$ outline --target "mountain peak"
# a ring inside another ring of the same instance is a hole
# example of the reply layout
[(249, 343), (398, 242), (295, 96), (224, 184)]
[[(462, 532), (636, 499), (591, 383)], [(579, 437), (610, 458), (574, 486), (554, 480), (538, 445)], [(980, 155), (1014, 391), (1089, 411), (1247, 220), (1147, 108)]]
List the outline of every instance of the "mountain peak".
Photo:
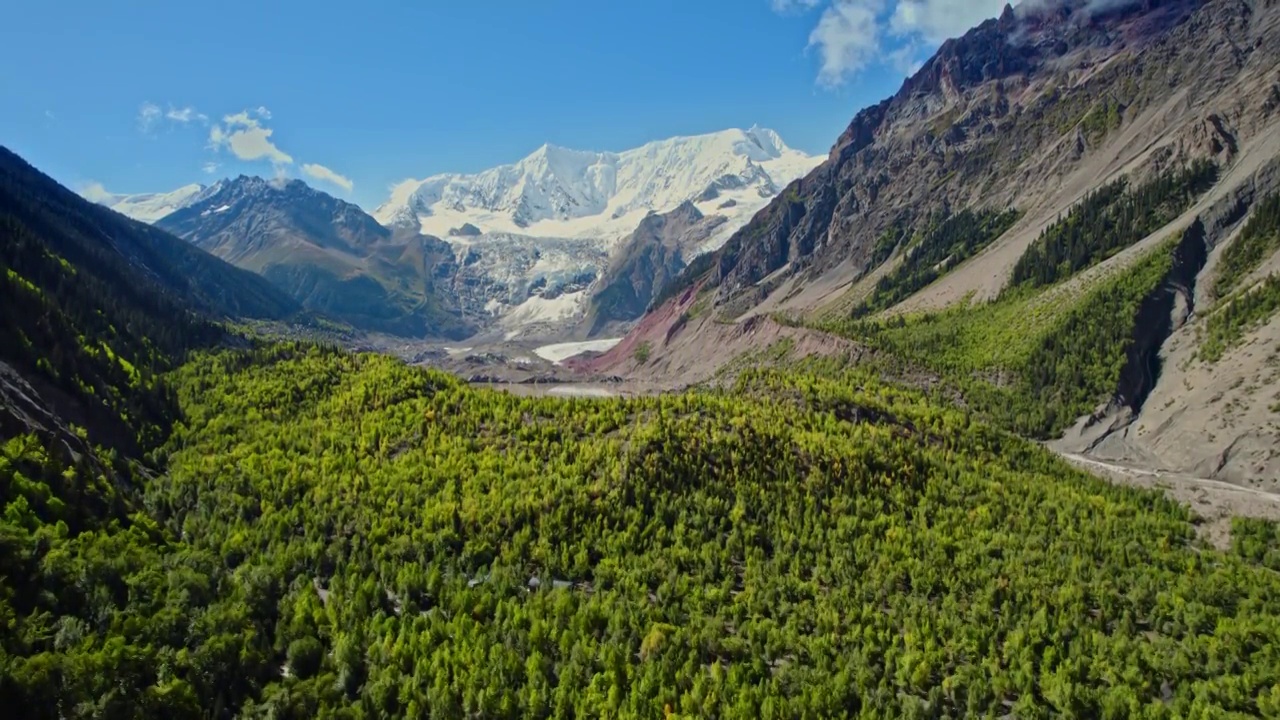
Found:
[(294, 187), (314, 189), (301, 179), (279, 176), (268, 178), (262, 176), (241, 174), (236, 177), (226, 181), (227, 184), (254, 188), (270, 188), (278, 190)]
[(707, 202), (726, 192), (744, 194), (734, 205), (757, 206), (784, 185), (812, 169), (820, 160), (789, 148), (775, 131), (754, 125), (747, 130), (735, 129), (652, 141), (634, 149), (617, 152), (582, 151), (546, 143), (520, 162), (471, 175), (437, 175), (421, 181), (407, 181), (393, 188), (390, 199), (373, 213), (382, 223), (442, 235), (466, 222), (495, 231), (543, 236), (593, 237), (609, 243), (629, 233), (647, 211), (668, 212), (686, 201)]
[(515, 166), (545, 165), (551, 168), (553, 172), (571, 174), (582, 172), (582, 168), (589, 167), (608, 159), (608, 154), (591, 151), (577, 150), (549, 143), (544, 144)]
[(779, 157), (785, 152), (790, 150), (783, 141), (779, 134), (771, 129), (761, 127), (753, 124), (751, 128), (745, 131), (745, 135), (749, 138), (759, 147), (772, 157)]

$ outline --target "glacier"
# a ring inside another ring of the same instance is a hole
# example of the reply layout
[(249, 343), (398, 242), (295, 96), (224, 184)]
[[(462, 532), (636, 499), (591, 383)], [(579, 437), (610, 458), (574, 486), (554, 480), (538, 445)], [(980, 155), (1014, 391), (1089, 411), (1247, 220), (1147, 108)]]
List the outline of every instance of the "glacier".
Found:
[(727, 220), (684, 260), (718, 248), (789, 184), (814, 169), (825, 159), (790, 148), (775, 131), (755, 126), (657, 141), (623, 152), (594, 152), (544, 145), (519, 162), (472, 174), (444, 174), (398, 183), (372, 215), (385, 226), (442, 237), (454, 247), (464, 279), (459, 285), (464, 305), (483, 304), (505, 339), (559, 336), (580, 317), (592, 285), (621, 243), (651, 213), (666, 213), (691, 201), (705, 217), (722, 216)]

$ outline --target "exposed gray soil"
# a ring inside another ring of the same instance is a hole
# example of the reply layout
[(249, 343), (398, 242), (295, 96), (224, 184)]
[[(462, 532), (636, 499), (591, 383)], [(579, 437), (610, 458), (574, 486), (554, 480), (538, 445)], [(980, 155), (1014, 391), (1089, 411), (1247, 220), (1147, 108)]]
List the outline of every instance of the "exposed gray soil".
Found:
[(1071, 453), (1061, 453), (1063, 458), (1080, 468), (1117, 484), (1148, 489), (1161, 489), (1170, 498), (1189, 506), (1204, 521), (1196, 527), (1200, 537), (1217, 548), (1226, 549), (1230, 546), (1230, 522), (1232, 517), (1250, 517), (1280, 522), (1280, 495), (1253, 489), (1240, 487), (1224, 482), (1174, 473), (1146, 470), (1098, 460)]

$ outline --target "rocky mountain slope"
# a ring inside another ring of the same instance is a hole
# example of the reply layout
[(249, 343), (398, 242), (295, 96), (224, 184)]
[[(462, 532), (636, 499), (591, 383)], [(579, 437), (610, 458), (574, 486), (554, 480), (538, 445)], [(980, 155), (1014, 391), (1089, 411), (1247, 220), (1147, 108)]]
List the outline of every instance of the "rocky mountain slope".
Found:
[[(859, 113), (819, 168), (792, 185), (718, 251), (686, 272), (664, 294), (670, 299), (612, 352), (589, 363), (594, 370), (658, 377), (724, 363), (726, 337), (757, 353), (749, 337), (779, 319), (834, 330), (880, 355), (909, 359), (915, 382), (931, 377), (978, 403), (1029, 382), (1027, 393), (1055, 393), (1039, 411), (1095, 412), (1072, 435), (1075, 447), (1122, 459), (1241, 482), (1276, 475), (1280, 432), (1273, 394), (1257, 392), (1275, 383), (1272, 341), (1277, 321), (1267, 310), (1265, 268), (1276, 262), (1268, 249), (1236, 296), (1218, 299), (1202, 290), (1212, 282), (1214, 264), (1271, 192), (1270, 168), (1280, 149), (1280, 6), (1245, 0), (1155, 0), (1106, 4), (1071, 0), (1023, 4), (947, 43), (896, 95)], [(1089, 367), (1090, 376), (1054, 378), (1024, 363), (1033, 357)], [(1217, 361), (1205, 361), (1201, 347), (1226, 323), (1242, 333)], [(1208, 162), (1214, 173), (1186, 195), (1166, 194), (1195, 162)], [(1097, 211), (1117, 218), (1106, 230), (1073, 238), (1072, 223), (1086, 225)], [(1087, 350), (1054, 340), (1074, 332), (1103, 332)], [(1010, 418), (1048, 431), (1068, 420), (1050, 416)], [(1021, 279), (1029, 270), (1049, 279), (1039, 285)], [(1103, 237), (1115, 243), (1089, 251), (1088, 244)], [(1015, 212), (1012, 224), (984, 220)], [(1086, 320), (1089, 307), (1113, 314)], [(1161, 262), (1173, 262), (1173, 271), (1156, 276)], [(1049, 257), (1070, 261), (1054, 270)], [(1110, 207), (1100, 197), (1120, 192)]]
[[(1037, 3), (986, 22), (960, 38), (948, 42), (892, 97), (859, 113), (819, 169), (789, 189), (785, 197), (726, 246), (716, 272), (720, 298), (754, 305), (790, 277), (818, 278), (833, 273), (853, 280), (874, 267), (876, 243), (899, 228), (910, 228), (934, 214), (974, 206), (1031, 208), (1048, 202), (1055, 212), (1123, 165), (1095, 166), (1115, 124), (1159, 112), (1166, 103), (1195, 104), (1190, 94), (1208, 97), (1227, 86), (1240, 72), (1231, 19), (1249, 15), (1248, 3), (1233, 3), (1229, 16), (1211, 17), (1196, 0), (1112, 3), (1106, 13), (1087, 1)], [(1131, 142), (1123, 154), (1149, 168), (1170, 164), (1194, 154), (1212, 154), (1214, 142), (1224, 143), (1212, 121), (1203, 114), (1165, 126), (1161, 148)], [(1072, 174), (1087, 165), (1083, 182)], [(1041, 212), (1026, 219), (1043, 222)]]
[(358, 328), (418, 337), (459, 337), (471, 331), (461, 314), (449, 284), (456, 272), (453, 250), (439, 239), (407, 231), (392, 232), (354, 205), (329, 196), (297, 180), (271, 180), (242, 176), (211, 187), (184, 207), (158, 221), (156, 225), (235, 265), (261, 274), (309, 308), (343, 320)]
[(607, 268), (594, 285), (587, 303), (582, 329), (587, 338), (627, 329), (627, 325), (643, 315), (656, 295), (687, 266), (688, 262), (728, 220), (720, 215), (704, 216), (691, 201), (685, 203), (665, 214), (651, 214), (642, 221), (636, 231), (626, 238), (614, 253)]

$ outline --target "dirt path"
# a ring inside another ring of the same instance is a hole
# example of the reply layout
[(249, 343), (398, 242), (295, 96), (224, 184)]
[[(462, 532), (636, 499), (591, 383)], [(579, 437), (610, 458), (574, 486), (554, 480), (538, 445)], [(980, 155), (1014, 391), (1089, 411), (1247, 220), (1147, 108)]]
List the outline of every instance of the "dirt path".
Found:
[(1148, 489), (1161, 489), (1172, 499), (1190, 506), (1195, 513), (1204, 518), (1205, 522), (1197, 527), (1197, 531), (1204, 540), (1221, 549), (1230, 548), (1231, 517), (1251, 517), (1280, 522), (1280, 495), (1274, 494), (1221, 481), (1131, 467), (1101, 461), (1073, 453), (1059, 452), (1060, 456), (1074, 465), (1118, 484)]

